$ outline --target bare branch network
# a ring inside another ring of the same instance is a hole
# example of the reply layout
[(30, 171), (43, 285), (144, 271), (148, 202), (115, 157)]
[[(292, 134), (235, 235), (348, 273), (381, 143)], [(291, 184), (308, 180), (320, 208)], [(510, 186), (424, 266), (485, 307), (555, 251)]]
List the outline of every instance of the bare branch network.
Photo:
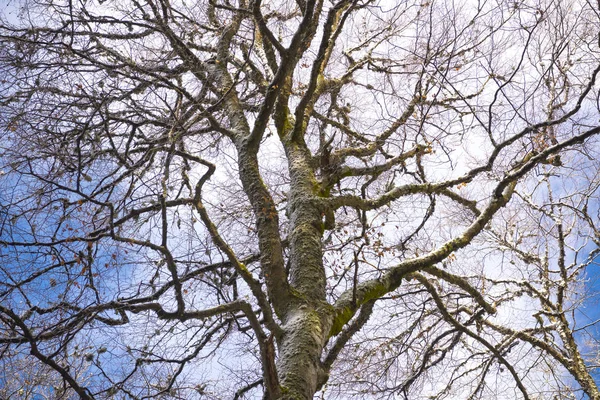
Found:
[(0, 14), (0, 398), (53, 399), (313, 399), (600, 399), (596, 380), (599, 362), (596, 298), (600, 238), (599, 139), (600, 5), (590, 1), (534, 0), (486, 1), (268, 0), (25, 0), (8, 2)]

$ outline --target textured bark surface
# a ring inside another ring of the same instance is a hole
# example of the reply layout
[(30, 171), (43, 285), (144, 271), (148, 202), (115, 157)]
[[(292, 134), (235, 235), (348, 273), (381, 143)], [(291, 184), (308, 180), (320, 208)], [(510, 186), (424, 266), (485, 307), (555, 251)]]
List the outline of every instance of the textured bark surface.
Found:
[(279, 343), (278, 368), (281, 377), (282, 393), (282, 398), (291, 400), (312, 399), (318, 384), (323, 377), (324, 372), (321, 363), (323, 348), (328, 335), (331, 318), (331, 313), (326, 310), (317, 310), (307, 305), (303, 305), (288, 313), (283, 325), (284, 333)]

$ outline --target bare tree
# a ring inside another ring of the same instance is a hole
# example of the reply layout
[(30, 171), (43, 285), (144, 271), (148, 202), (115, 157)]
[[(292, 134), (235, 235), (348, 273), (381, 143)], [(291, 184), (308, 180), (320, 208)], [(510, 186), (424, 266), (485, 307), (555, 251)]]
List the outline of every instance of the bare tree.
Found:
[[(600, 237), (598, 222), (598, 95), (600, 8), (594, 2), (549, 0), (483, 2), (340, 0), (336, 1), (184, 0), (25, 0), (7, 5), (0, 23), (0, 123), (2, 134), (0, 162), (0, 352), (3, 371), (14, 371), (25, 364), (52, 376), (45, 393), (60, 398), (225, 398), (311, 399), (317, 393), (326, 398), (566, 398), (571, 395), (600, 400), (593, 373), (598, 360), (593, 321), (582, 316)], [(10, 385), (18, 391), (30, 386), (16, 375)]]

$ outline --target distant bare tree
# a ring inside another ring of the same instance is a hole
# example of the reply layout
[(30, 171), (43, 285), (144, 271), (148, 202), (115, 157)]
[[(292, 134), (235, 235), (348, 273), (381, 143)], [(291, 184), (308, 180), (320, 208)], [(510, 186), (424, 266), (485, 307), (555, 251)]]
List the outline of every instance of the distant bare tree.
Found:
[(0, 23), (0, 361), (9, 398), (37, 392), (57, 398), (226, 398), (309, 399), (313, 398), (546, 399), (577, 397), (600, 400), (593, 373), (598, 357), (594, 321), (582, 317), (600, 241), (598, 143), (599, 6), (593, 2), (552, 0), (448, 1), (304, 0), (291, 1), (229, 0), (22, 0), (5, 6)]

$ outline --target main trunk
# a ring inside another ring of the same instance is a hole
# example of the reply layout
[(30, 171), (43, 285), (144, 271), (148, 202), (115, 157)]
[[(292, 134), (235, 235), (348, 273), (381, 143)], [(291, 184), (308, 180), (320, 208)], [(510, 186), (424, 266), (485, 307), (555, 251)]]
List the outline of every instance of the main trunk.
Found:
[(318, 383), (324, 376), (320, 360), (322, 352), (331, 324), (331, 313), (326, 309), (318, 309), (305, 305), (301, 305), (289, 312), (284, 323), (284, 334), (279, 344), (279, 356), (277, 365), (282, 389), (282, 399), (312, 399), (317, 389)]
[(310, 162), (310, 154), (303, 144), (287, 143), (286, 150), (289, 162), (288, 166), (291, 178), (288, 208), (290, 222), (289, 243), (289, 277), (294, 299), (288, 308), (282, 321), (284, 333), (279, 342), (279, 356), (277, 365), (284, 399), (312, 399), (320, 380), (324, 378), (320, 359), (332, 322), (332, 308), (326, 301), (325, 289), (326, 285), (321, 238), (323, 232), (321, 211), (315, 193), (317, 184)]

